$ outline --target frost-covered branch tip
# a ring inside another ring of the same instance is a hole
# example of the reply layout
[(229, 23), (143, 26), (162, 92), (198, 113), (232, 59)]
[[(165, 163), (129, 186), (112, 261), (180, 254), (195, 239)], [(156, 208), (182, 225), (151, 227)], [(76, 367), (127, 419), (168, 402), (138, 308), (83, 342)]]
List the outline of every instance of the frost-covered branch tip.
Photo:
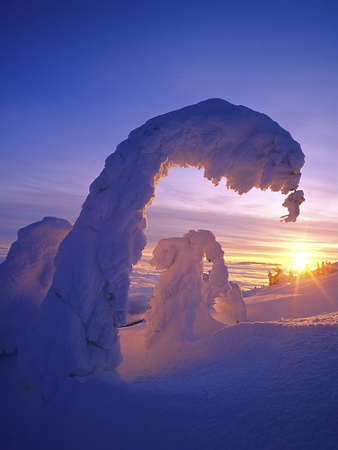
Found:
[(304, 196), (304, 192), (301, 190), (297, 190), (288, 195), (288, 196), (283, 203), (282, 207), (283, 206), (287, 208), (289, 212), (289, 214), (285, 215), (280, 218), (281, 221), (288, 222), (294, 222), (298, 219), (297, 218), (300, 213), (300, 206), (305, 200)]

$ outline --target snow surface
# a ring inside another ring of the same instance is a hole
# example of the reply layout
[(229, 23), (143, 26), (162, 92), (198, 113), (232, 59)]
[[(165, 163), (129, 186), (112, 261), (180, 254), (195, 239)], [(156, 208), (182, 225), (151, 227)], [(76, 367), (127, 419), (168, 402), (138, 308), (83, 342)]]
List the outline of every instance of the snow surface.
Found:
[(125, 323), (128, 302), (129, 278), (133, 265), (137, 263), (145, 246), (146, 209), (154, 198), (156, 184), (174, 166), (204, 168), (204, 176), (216, 185), (225, 177), (227, 187), (243, 194), (254, 187), (279, 191), (286, 195), (291, 192), (284, 204), (290, 213), (281, 219), (288, 221), (295, 221), (299, 212), (299, 205), (303, 200), (303, 191), (296, 191), (300, 177), (300, 170), (304, 163), (304, 156), (298, 143), (293, 140), (290, 134), (267, 116), (242, 106), (235, 106), (223, 100), (212, 99), (151, 119), (139, 128), (131, 132), (128, 139), (119, 144), (115, 152), (107, 158), (104, 170), (90, 187), (90, 192), (73, 229), (61, 244), (56, 259), (56, 270), (52, 285), (41, 307), (41, 318), (31, 331), (28, 342), (29, 351), (22, 354), (22, 364), (33, 382), (44, 384), (44, 396), (49, 399), (68, 376), (89, 374), (97, 368), (108, 369), (118, 366), (122, 361), (118, 335), (118, 325)]
[[(338, 435), (338, 273), (302, 282), (296, 287), (290, 284), (256, 289), (246, 293), (249, 321), (254, 316), (256, 321), (225, 327), (207, 336), (190, 341), (179, 341), (158, 350), (145, 347), (145, 324), (120, 329), (123, 363), (118, 367), (119, 379), (115, 373), (96, 372), (90, 376), (67, 378), (56, 395), (47, 404), (21, 376), (17, 368), (17, 355), (3, 355), (0, 359), (0, 447), (7, 450), (52, 450), (139, 449), (201, 450), (232, 449), (273, 449), (330, 450), (337, 449)], [(275, 320), (266, 322), (263, 310), (274, 311)], [(316, 308), (318, 316), (309, 316), (308, 304)], [(298, 311), (298, 319), (291, 318), (292, 306)], [(284, 306), (278, 318), (280, 303)]]
[(46, 216), (42, 221), (34, 223), (18, 231), (18, 239), (12, 245), (6, 259), (0, 266), (0, 353), (12, 353), (18, 350), (18, 342), (22, 333), (27, 328), (28, 324), (38, 317), (40, 305), (46, 294), (51, 284), (54, 272), (54, 260), (60, 243), (72, 228), (72, 224), (65, 220)]

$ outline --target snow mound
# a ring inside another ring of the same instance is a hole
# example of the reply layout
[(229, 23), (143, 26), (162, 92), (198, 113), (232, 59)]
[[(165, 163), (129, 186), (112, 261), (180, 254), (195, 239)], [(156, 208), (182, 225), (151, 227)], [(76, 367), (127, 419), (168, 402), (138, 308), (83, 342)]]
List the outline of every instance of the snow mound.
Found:
[(12, 245), (6, 259), (0, 266), (0, 353), (12, 353), (17, 351), (19, 337), (26, 327), (38, 314), (39, 307), (51, 284), (54, 272), (54, 259), (61, 242), (72, 228), (71, 223), (65, 220), (46, 216), (42, 221), (34, 223), (19, 230), (17, 240)]
[[(27, 357), (28, 369), (38, 380), (43, 379), (46, 391), (50, 393), (56, 390), (60, 382), (69, 375), (89, 373), (99, 367), (105, 369), (117, 366), (121, 361), (118, 333), (118, 326), (125, 322), (128, 302), (129, 278), (133, 264), (137, 263), (145, 246), (146, 210), (154, 198), (156, 185), (161, 178), (168, 175), (170, 168), (192, 166), (204, 170), (204, 176), (216, 185), (225, 177), (227, 187), (243, 194), (253, 188), (268, 189), (286, 194), (297, 189), (300, 178), (300, 170), (304, 163), (304, 155), (298, 143), (292, 139), (291, 135), (267, 116), (242, 106), (235, 106), (223, 100), (212, 99), (151, 119), (139, 128), (131, 132), (128, 139), (119, 144), (115, 152), (107, 158), (104, 170), (90, 187), (90, 191), (72, 231), (61, 244), (56, 260), (56, 271), (52, 285), (42, 306), (40, 321), (32, 332), (30, 353)], [(301, 190), (287, 201), (289, 213), (283, 220), (295, 222), (298, 212), (298, 207), (304, 195)], [(59, 359), (64, 349), (67, 357)], [(52, 320), (56, 313), (59, 320)]]

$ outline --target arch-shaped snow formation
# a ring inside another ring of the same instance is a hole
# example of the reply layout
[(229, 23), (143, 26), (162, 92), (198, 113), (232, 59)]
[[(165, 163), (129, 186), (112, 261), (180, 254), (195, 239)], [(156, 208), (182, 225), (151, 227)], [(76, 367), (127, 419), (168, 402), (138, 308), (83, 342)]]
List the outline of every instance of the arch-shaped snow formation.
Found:
[[(156, 185), (160, 179), (168, 174), (169, 169), (176, 166), (204, 168), (204, 176), (215, 184), (219, 183), (222, 177), (226, 178), (226, 186), (242, 194), (254, 187), (287, 193), (297, 189), (304, 157), (299, 144), (292, 139), (291, 135), (267, 116), (242, 106), (235, 106), (223, 100), (211, 99), (152, 119), (130, 133), (128, 139), (119, 144), (115, 152), (107, 158), (104, 169), (90, 187), (90, 192), (73, 229), (60, 246), (56, 259), (56, 270), (52, 285), (42, 305), (40, 321), (31, 332), (30, 368), (40, 379), (46, 377), (46, 394), (55, 388), (65, 376), (88, 373), (97, 367), (107, 368), (117, 366), (121, 360), (117, 328), (125, 319), (128, 298), (129, 276), (133, 265), (139, 260), (146, 241), (143, 231), (146, 227), (146, 208), (153, 201)], [(287, 222), (296, 220), (302, 195), (301, 191), (290, 200), (290, 215), (283, 217)]]

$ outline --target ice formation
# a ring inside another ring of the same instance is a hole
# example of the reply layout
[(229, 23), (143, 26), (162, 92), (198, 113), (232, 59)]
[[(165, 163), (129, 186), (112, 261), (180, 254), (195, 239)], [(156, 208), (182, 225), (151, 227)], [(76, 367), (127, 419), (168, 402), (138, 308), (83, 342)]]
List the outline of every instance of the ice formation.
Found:
[[(89, 194), (73, 229), (62, 243), (56, 258), (56, 270), (52, 285), (42, 305), (40, 321), (31, 332), (31, 350), (27, 356), (27, 370), (39, 380), (43, 379), (46, 395), (56, 390), (64, 378), (70, 375), (91, 373), (96, 367), (109, 368), (117, 366), (121, 360), (117, 326), (125, 321), (128, 298), (129, 276), (133, 265), (138, 261), (145, 246), (146, 210), (154, 198), (156, 185), (174, 166), (204, 168), (204, 176), (216, 185), (225, 177), (227, 187), (243, 194), (252, 188), (269, 189), (287, 194), (297, 189), (300, 178), (300, 170), (304, 163), (304, 157), (299, 144), (292, 139), (291, 135), (267, 116), (242, 106), (235, 106), (221, 99), (211, 99), (152, 119), (130, 133), (128, 139), (119, 144), (114, 153), (107, 158), (103, 171), (91, 185)], [(296, 221), (297, 209), (292, 208), (293, 202), (300, 203), (295, 197), (288, 202), (290, 212), (283, 220)]]
[[(157, 269), (162, 270), (159, 283), (155, 286), (154, 297), (151, 302), (151, 309), (146, 316), (147, 321), (146, 340), (148, 348), (160, 341), (165, 341), (171, 343), (195, 339), (195, 331), (206, 325), (218, 328), (216, 323), (214, 324), (209, 312), (212, 308), (215, 300), (233, 316), (233, 320), (238, 323), (246, 318), (246, 307), (239, 288), (236, 283), (229, 284), (227, 267), (224, 262), (224, 253), (212, 232), (206, 230), (190, 231), (182, 237), (164, 239), (159, 242), (153, 252), (153, 259), (149, 262)], [(213, 265), (209, 276), (203, 277), (203, 262), (204, 258)], [(197, 328), (195, 323), (199, 311)]]
[(19, 338), (25, 331), (28, 323), (38, 315), (39, 307), (51, 284), (54, 272), (54, 259), (60, 243), (70, 231), (72, 227), (71, 223), (65, 220), (46, 216), (42, 221), (34, 223), (18, 231), (18, 239), (12, 245), (6, 259), (0, 266), (0, 353), (12, 353), (17, 351)]

